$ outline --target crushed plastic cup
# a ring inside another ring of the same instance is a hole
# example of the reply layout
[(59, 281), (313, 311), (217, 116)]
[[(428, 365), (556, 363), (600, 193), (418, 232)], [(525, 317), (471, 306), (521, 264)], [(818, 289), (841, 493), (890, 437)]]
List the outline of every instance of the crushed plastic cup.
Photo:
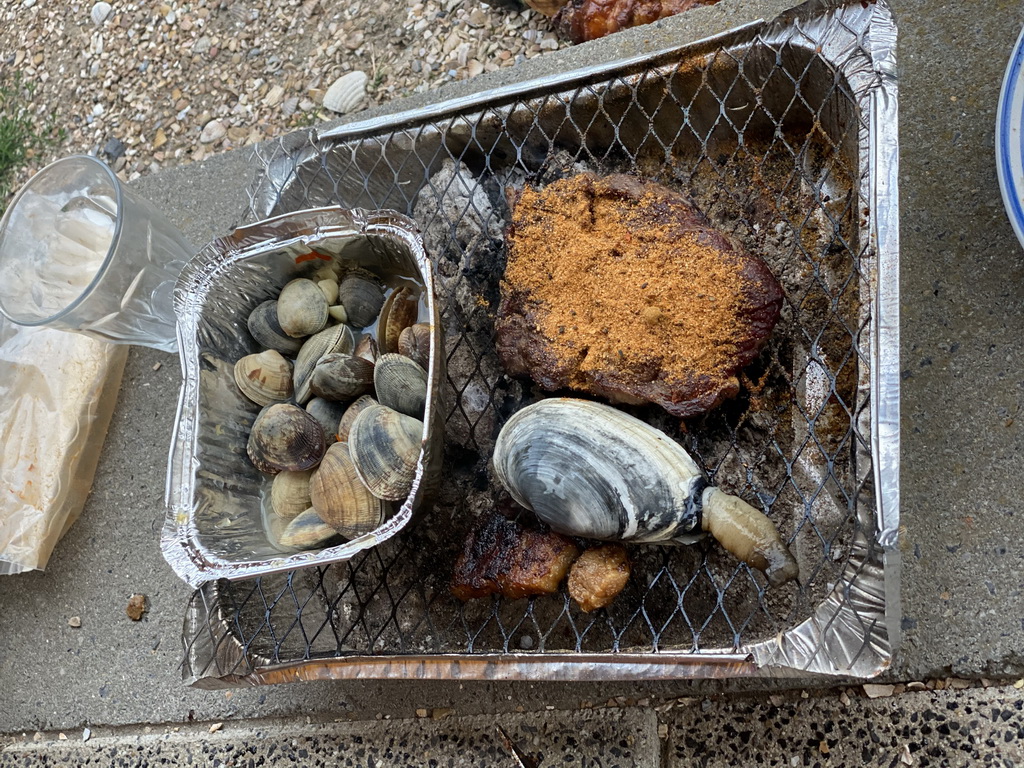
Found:
[(177, 351), (173, 291), (178, 275), (194, 251), (182, 233), (153, 205), (122, 184), (110, 168), (95, 157), (78, 155), (60, 159), (41, 170), (18, 192), (0, 222), (0, 313), (16, 324), (74, 331), (114, 343), (143, 345), (169, 352)]

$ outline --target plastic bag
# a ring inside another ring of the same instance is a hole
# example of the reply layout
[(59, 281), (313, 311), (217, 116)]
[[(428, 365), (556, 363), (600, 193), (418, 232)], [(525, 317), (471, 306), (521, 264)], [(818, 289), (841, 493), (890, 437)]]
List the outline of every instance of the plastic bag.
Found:
[(92, 485), (97, 463), (117, 398), (129, 347), (100, 342), (79, 334), (17, 326), (0, 317), (0, 576), (44, 568), (56, 543), (79, 516)]

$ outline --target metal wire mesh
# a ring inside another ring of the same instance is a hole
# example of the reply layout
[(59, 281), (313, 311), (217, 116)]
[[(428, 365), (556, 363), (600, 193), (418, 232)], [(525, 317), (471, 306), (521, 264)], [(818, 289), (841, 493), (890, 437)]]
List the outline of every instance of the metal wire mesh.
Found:
[[(714, 42), (613, 72), (587, 73), (418, 119), (347, 129), (335, 139), (300, 133), (258, 151), (266, 173), (253, 192), (252, 218), (318, 205), (396, 209), (416, 217), (437, 268), (448, 368), (447, 444), (442, 488), (435, 507), (394, 539), (343, 564), (238, 582), (211, 584), (193, 594), (185, 635), (187, 678), (240, 679), (261, 665), (286, 665), (317, 659), (436, 655), (686, 653), (744, 652), (817, 616), (827, 624), (851, 624), (861, 646), (875, 643), (885, 599), (880, 595), (870, 426), (874, 267), (868, 229), (865, 104), (840, 63), (867, 55), (864, 29), (839, 13), (817, 26), (794, 23)], [(681, 426), (651, 408), (632, 411), (677, 437), (718, 485), (765, 509), (784, 534), (802, 567), (800, 583), (777, 590), (715, 546), (630, 548), (635, 570), (626, 591), (608, 608), (586, 615), (565, 594), (511, 601), (497, 597), (462, 604), (448, 593), (452, 565), (471, 526), (494, 502), (485, 467), (496, 431), (512, 411), (544, 394), (503, 374), (490, 342), (504, 257), (505, 186), (541, 184), (580, 169), (640, 174), (686, 192), (716, 227), (731, 233), (768, 262), (787, 293), (782, 318), (761, 358), (745, 372), (741, 396), (707, 415)]]

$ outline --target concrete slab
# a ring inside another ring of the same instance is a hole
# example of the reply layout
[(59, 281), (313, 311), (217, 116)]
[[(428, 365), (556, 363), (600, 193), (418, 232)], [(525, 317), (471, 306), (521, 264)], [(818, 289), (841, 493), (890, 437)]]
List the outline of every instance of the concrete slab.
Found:
[(689, 700), (665, 715), (669, 730), (661, 729), (670, 741), (665, 768), (725, 768), (729, 766), (828, 766), (834, 768), (873, 766), (926, 766), (931, 765), (1014, 766), (1024, 761), (1024, 693), (1014, 688), (981, 688), (964, 690), (913, 692), (887, 698), (870, 699), (856, 691), (851, 695), (828, 691), (802, 698), (795, 696)]
[[(1021, 420), (1024, 350), (1020, 251), (1002, 212), (991, 154), (995, 97), (1006, 57), (1024, 18), (1020, 4), (996, 0), (980, 14), (968, 4), (938, 8), (921, 0), (893, 0), (902, 25), (899, 58), (901, 70), (904, 417), (903, 492), (905, 641), (892, 675), (911, 679), (950, 669), (961, 675), (1019, 674), (1024, 667), (1021, 593), (1024, 553), (1024, 479), (1013, 463), (1023, 440)], [(577, 707), (583, 700), (709, 693), (744, 687), (719, 683), (555, 684), (474, 684), (359, 681), (309, 684), (217, 693), (184, 689), (178, 673), (181, 621), (189, 591), (163, 562), (158, 550), (167, 444), (174, 415), (179, 373), (175, 357), (136, 348), (130, 356), (118, 408), (85, 512), (58, 547), (48, 572), (0, 579), (0, 732), (187, 721), (277, 715), (412, 716), (416, 708), (451, 707), (459, 714)], [(244, 153), (234, 153), (144, 179), (135, 184), (200, 244), (241, 220), (249, 171)], [(724, 1), (719, 6), (532, 62), (499, 77), (524, 77), (618, 57), (673, 39), (703, 36), (776, 11), (790, 3)], [(148, 594), (151, 609), (139, 624), (128, 621), (123, 608), (134, 591)], [(459, 84), (394, 109), (468, 90), (471, 84)], [(799, 681), (759, 681), (759, 686), (799, 685)], [(66, 626), (71, 615), (83, 617), (80, 630)]]
[(505, 740), (504, 734), (523, 755), (538, 760), (537, 765), (575, 767), (611, 765), (627, 768), (655, 768), (661, 762), (656, 717), (652, 711), (603, 709), (577, 713), (548, 712), (543, 714), (453, 718), (408, 720), (352, 724), (345, 723), (291, 724), (248, 722), (229, 724), (211, 734), (209, 724), (177, 729), (149, 729), (149, 733), (90, 734), (89, 741), (83, 741), (81, 732), (68, 733), (65, 741), (53, 732), (35, 742), (31, 736), (0, 750), (0, 768), (57, 765), (134, 765), (252, 766), (339, 765), (474, 768), (478, 766), (520, 766)]

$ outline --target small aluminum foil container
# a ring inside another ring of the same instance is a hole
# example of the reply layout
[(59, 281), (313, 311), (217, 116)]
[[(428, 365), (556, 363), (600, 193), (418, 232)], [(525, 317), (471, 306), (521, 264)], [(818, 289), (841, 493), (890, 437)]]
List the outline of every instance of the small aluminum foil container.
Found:
[[(290, 213), (245, 226), (206, 245), (182, 271), (175, 289), (174, 304), (183, 377), (175, 429), (171, 444), (166, 491), (167, 514), (161, 541), (163, 556), (180, 577), (193, 586), (217, 579), (240, 579), (345, 560), (386, 540), (405, 527), (428, 496), (437, 474), (443, 441), (439, 383), (444, 374), (440, 353), (440, 325), (431, 268), (413, 220), (395, 212), (327, 207)], [(234, 384), (233, 367), (238, 358), (261, 350), (246, 328), (248, 315), (259, 303), (275, 297), (289, 280), (310, 275), (325, 264), (308, 256), (313, 251), (369, 269), (384, 278), (409, 277), (423, 285), (427, 315), (419, 320), (432, 323), (427, 398), (422, 445), (410, 496), (376, 530), (341, 544), (311, 551), (285, 552), (271, 544), (264, 520), (270, 481), (251, 464), (246, 449), (250, 428), (261, 407), (245, 398)]]

